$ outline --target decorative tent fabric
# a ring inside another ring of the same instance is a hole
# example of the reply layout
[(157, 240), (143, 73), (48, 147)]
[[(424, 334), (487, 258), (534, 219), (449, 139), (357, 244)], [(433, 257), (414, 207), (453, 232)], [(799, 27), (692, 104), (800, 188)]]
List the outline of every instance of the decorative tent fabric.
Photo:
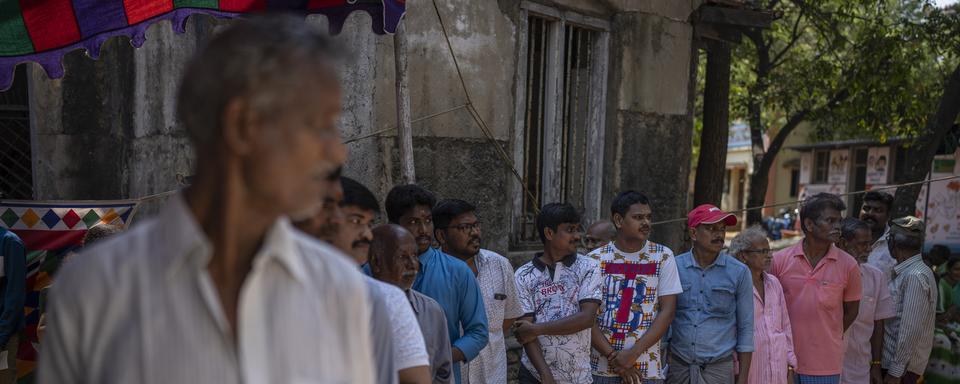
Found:
[(379, 34), (394, 33), (405, 11), (405, 0), (0, 0), (0, 91), (10, 87), (16, 65), (27, 62), (37, 62), (44, 68), (50, 78), (60, 78), (65, 74), (61, 61), (65, 54), (78, 49), (85, 49), (91, 58), (99, 58), (101, 43), (114, 36), (128, 36), (135, 47), (140, 47), (145, 40), (145, 32), (151, 24), (168, 19), (177, 33), (184, 33), (187, 16), (195, 14), (205, 14), (222, 18), (232, 18), (248, 14), (270, 11), (287, 11), (305, 14), (319, 13), (328, 16), (331, 33), (339, 33), (350, 12), (361, 10), (369, 13), (373, 20), (373, 32)]
[(50, 285), (52, 275), (59, 266), (64, 256), (80, 247), (88, 228), (102, 224), (110, 224), (126, 227), (135, 212), (139, 200), (122, 200), (117, 201), (73, 202), (0, 201), (0, 227), (7, 228), (16, 234), (23, 242), (26, 249), (26, 270), (25, 327), (21, 334), (17, 362), (18, 375), (22, 378), (31, 374), (36, 364), (37, 356), (37, 325), (39, 320), (40, 294), (41, 290)]

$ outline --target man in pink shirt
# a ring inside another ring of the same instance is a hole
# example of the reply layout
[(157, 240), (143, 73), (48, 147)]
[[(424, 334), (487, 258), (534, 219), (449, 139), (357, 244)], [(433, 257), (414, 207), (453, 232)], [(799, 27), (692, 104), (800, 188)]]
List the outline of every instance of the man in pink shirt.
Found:
[(896, 315), (896, 309), (888, 286), (889, 280), (881, 270), (867, 263), (872, 247), (871, 227), (865, 222), (854, 218), (845, 218), (841, 223), (841, 239), (836, 245), (855, 258), (860, 264), (863, 291), (857, 318), (844, 335), (846, 345), (841, 382), (852, 384), (880, 384), (882, 380), (881, 360), (883, 348), (884, 328), (883, 321)]
[(770, 272), (781, 281), (793, 331), (793, 339), (798, 362), (797, 370), (798, 384), (813, 383), (839, 383), (844, 352), (843, 332), (857, 319), (862, 290), (859, 266), (854, 258), (834, 245), (840, 238), (841, 213), (846, 207), (840, 198), (833, 194), (821, 193), (805, 199), (800, 208), (801, 227), (805, 235), (801, 242), (775, 254)]

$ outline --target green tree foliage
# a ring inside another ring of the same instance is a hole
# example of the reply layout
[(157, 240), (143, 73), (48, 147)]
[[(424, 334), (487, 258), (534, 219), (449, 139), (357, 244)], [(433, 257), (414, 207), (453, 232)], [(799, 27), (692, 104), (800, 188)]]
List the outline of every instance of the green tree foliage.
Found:
[[(751, 128), (755, 172), (751, 177), (748, 207), (763, 206), (767, 184), (767, 174), (789, 133), (803, 121), (813, 122), (821, 139), (905, 136), (923, 139), (928, 128), (926, 123), (937, 108), (948, 79), (957, 67), (960, 48), (960, 20), (955, 12), (937, 9), (924, 0), (763, 0), (755, 3), (759, 8), (780, 16), (770, 28), (744, 30), (745, 41), (735, 48), (732, 70), (731, 118), (746, 120)], [(747, 221), (754, 223), (760, 221), (760, 211), (750, 211)], [(770, 136), (770, 145), (764, 150), (762, 134)]]

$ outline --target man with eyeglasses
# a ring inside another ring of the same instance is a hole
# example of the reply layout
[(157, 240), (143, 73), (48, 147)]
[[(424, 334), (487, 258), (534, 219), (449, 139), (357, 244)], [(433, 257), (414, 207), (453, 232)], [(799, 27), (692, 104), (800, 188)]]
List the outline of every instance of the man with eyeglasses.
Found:
[(805, 235), (802, 241), (775, 254), (770, 272), (781, 282), (793, 332), (798, 365), (796, 369), (799, 384), (810, 383), (839, 383), (844, 355), (844, 343), (843, 334), (853, 323), (858, 315), (862, 289), (859, 265), (853, 257), (834, 245), (841, 237), (841, 212), (847, 207), (838, 196), (822, 192), (804, 200), (800, 209), (801, 227)]
[(506, 258), (492, 251), (481, 249), (481, 223), (476, 215), (476, 207), (465, 201), (457, 199), (450, 199), (439, 202), (432, 212), (435, 236), (443, 252), (466, 262), (478, 281), (488, 322), (488, 343), (470, 363), (461, 365), (462, 383), (507, 383), (507, 364), (504, 331), (509, 329), (515, 320), (523, 314), (518, 301), (512, 266)]
[(727, 254), (720, 251), (724, 248), (726, 228), (737, 224), (736, 216), (707, 203), (697, 207), (688, 214), (688, 229), (693, 245), (691, 251), (678, 255), (676, 261), (683, 292), (679, 295), (676, 315), (671, 327), (668, 383), (682, 384), (719, 383), (734, 383), (734, 352), (738, 356), (740, 368), (736, 383), (747, 384), (754, 347), (753, 287), (749, 267)]
[(433, 193), (419, 186), (411, 184), (394, 187), (389, 193), (385, 203), (388, 220), (407, 229), (415, 237), (420, 267), (412, 288), (435, 300), (443, 309), (447, 319), (447, 328), (452, 344), (454, 383), (461, 384), (460, 363), (466, 363), (474, 359), (488, 343), (488, 323), (478, 282), (469, 266), (461, 260), (438, 249), (432, 247), (435, 235), (433, 209), (437, 201)]

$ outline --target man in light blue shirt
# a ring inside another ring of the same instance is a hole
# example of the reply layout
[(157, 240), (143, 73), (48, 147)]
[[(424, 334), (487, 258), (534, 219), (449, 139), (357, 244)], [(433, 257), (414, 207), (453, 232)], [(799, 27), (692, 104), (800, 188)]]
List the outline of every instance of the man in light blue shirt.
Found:
[(413, 289), (437, 301), (443, 309), (446, 316), (448, 332), (452, 342), (453, 368), (456, 383), (461, 384), (459, 363), (467, 362), (476, 357), (488, 342), (488, 325), (479, 285), (471, 269), (465, 262), (432, 247), (434, 240), (434, 232), (432, 212), (436, 199), (432, 193), (416, 185), (402, 185), (394, 188), (389, 192), (385, 203), (389, 222), (405, 228), (415, 236), (419, 253), (420, 269), (413, 284)]
[(734, 384), (733, 351), (738, 353), (741, 374), (735, 379), (738, 384), (746, 384), (754, 345), (753, 290), (750, 270), (745, 265), (721, 251), (724, 245), (725, 226), (737, 224), (736, 217), (706, 203), (696, 208), (688, 214), (688, 225), (693, 244), (692, 251), (677, 256), (677, 266), (683, 290), (679, 296), (676, 315), (671, 327), (669, 366), (667, 384)]

